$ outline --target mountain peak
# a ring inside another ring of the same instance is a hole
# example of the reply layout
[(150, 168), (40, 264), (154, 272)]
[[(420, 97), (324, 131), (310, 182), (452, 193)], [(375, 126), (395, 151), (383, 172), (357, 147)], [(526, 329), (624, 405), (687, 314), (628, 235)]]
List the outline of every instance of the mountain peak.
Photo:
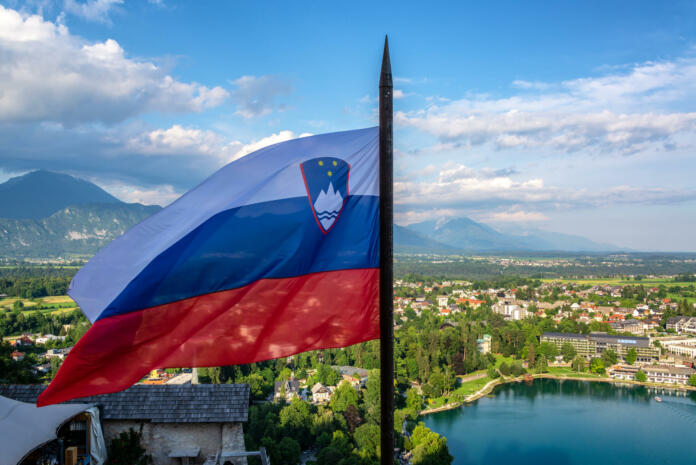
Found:
[(618, 247), (607, 244), (599, 244), (583, 237), (538, 230), (530, 231), (525, 234), (507, 234), (499, 231), (485, 224), (477, 222), (467, 217), (441, 219), (437, 221), (433, 220), (409, 225), (406, 229), (442, 244), (462, 250), (483, 252), (518, 251), (566, 251), (570, 252), (605, 251), (618, 250)]
[(42, 170), (38, 170), (12, 178), (0, 185), (0, 218), (25, 219), (42, 219), (67, 206), (103, 203), (120, 203), (122, 202), (93, 183), (65, 174)]

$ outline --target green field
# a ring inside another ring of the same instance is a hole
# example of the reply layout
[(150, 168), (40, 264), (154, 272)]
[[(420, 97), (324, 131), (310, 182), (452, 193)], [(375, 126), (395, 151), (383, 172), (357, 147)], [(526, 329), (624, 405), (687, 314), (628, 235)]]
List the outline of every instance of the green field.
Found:
[(688, 287), (688, 286), (692, 285), (696, 287), (696, 283), (692, 282), (676, 282), (671, 279), (673, 278), (654, 278), (637, 281), (629, 279), (619, 278), (601, 278), (583, 279), (561, 278), (549, 279), (545, 278), (540, 281), (550, 283), (557, 282), (566, 284), (568, 283), (572, 283), (580, 285), (591, 285), (591, 286), (604, 284), (615, 285), (642, 285), (646, 287), (658, 287), (659, 285)]
[(53, 314), (68, 312), (78, 309), (76, 303), (68, 296), (63, 295), (61, 296), (50, 296), (34, 299), (24, 299), (13, 297), (0, 299), (0, 310), (8, 311), (12, 309), (15, 302), (19, 300), (23, 305), (22, 312), (26, 314), (30, 314), (38, 312)]

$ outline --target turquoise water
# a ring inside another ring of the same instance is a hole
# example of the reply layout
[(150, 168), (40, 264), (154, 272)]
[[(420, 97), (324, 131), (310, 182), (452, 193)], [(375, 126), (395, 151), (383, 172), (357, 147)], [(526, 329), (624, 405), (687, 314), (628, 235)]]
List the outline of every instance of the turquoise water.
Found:
[[(540, 379), (528, 384), (515, 383), (499, 386), (492, 395), (458, 409), (426, 416), (424, 420), (428, 427), (446, 437), (455, 465), (494, 465), (503, 464), (526, 465), (584, 465), (621, 464), (640, 465), (683, 464), (696, 465), (696, 394), (656, 392), (640, 386), (566, 380)], [(660, 404), (653, 399), (658, 394), (663, 400)]]

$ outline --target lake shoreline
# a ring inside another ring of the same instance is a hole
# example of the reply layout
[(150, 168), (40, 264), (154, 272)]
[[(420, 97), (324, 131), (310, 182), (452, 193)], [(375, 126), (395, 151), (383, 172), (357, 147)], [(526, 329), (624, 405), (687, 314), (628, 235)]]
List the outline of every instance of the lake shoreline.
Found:
[[(645, 382), (641, 382), (633, 380), (624, 380), (611, 378), (583, 377), (573, 377), (562, 375), (556, 375), (548, 373), (532, 374), (531, 376), (532, 380), (537, 379), (571, 380), (582, 381), (602, 382), (618, 384), (630, 384), (655, 388), (670, 389), (682, 391), (696, 391), (696, 387), (676, 384), (664, 384)], [(497, 386), (515, 382), (519, 383), (525, 381), (524, 375), (523, 377), (497, 378), (492, 380), (474, 393), (468, 396), (464, 401), (450, 403), (440, 407), (426, 409), (419, 412), (419, 417), (445, 411), (452, 410), (473, 402), (489, 394)]]

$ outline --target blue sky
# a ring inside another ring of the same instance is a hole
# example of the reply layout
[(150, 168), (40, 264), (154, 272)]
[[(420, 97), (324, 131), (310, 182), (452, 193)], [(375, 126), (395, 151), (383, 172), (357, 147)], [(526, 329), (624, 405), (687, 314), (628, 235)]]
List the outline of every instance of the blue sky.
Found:
[(696, 251), (696, 188), (693, 181), (696, 165), (696, 4), (689, 2), (481, 2), (469, 6), (460, 2), (353, 2), (339, 6), (326, 2), (209, 2), (89, 0), (0, 1), (0, 180), (35, 169), (54, 169), (90, 179), (125, 201), (166, 204), (231, 160), (270, 143), (309, 134), (376, 125), (377, 82), (384, 34), (389, 33), (396, 92), (396, 219), (400, 224), (465, 215), (505, 231), (521, 233), (539, 229), (582, 235), (594, 240), (640, 250)]

